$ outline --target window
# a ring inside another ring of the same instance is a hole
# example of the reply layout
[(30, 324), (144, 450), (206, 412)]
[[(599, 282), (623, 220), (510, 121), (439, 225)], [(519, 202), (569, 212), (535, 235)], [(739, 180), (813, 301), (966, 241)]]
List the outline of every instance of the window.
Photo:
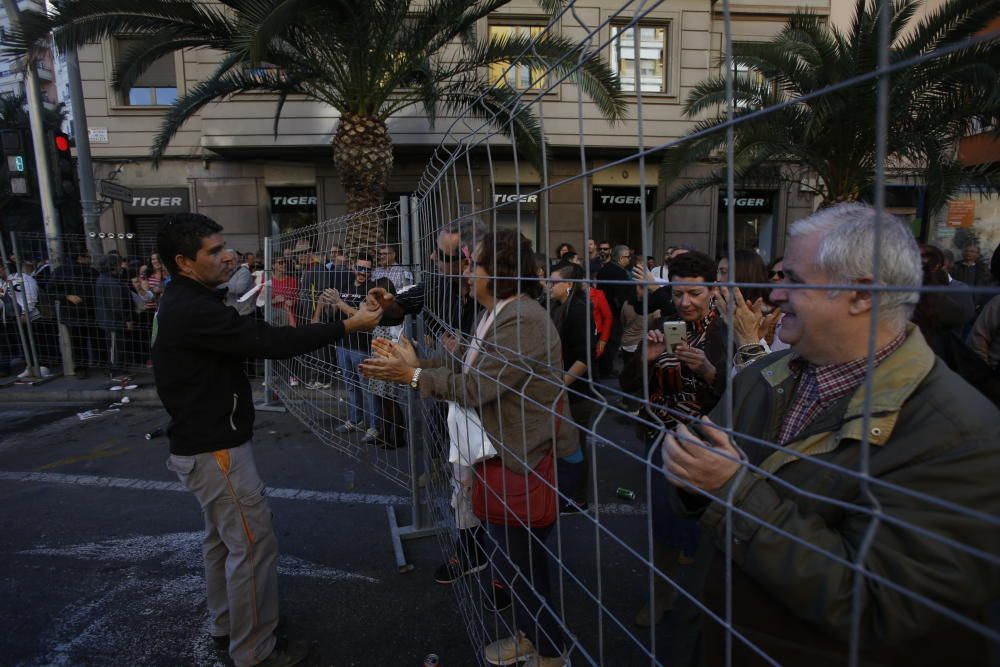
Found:
[[(506, 86), (518, 89), (542, 88), (545, 82), (544, 69), (540, 68), (531, 68), (526, 65), (515, 65), (511, 68), (509, 62), (490, 64), (490, 79), (496, 86)], [(490, 39), (496, 39), (522, 37), (536, 38), (542, 34), (545, 26), (537, 25), (490, 25), (489, 30)]]
[[(765, 79), (763, 74), (747, 65), (733, 62), (733, 75), (734, 81), (741, 78), (748, 79), (752, 82), (759, 84), (764, 83)], [(744, 109), (749, 106), (745, 100), (736, 100), (734, 106), (737, 109)], [(734, 42), (733, 47), (734, 52), (739, 52), (739, 44)], [(722, 74), (725, 75), (726, 65), (723, 59), (722, 70)]]
[[(174, 55), (170, 54), (162, 57), (155, 61), (138, 79), (132, 87), (122, 92), (123, 102), (130, 106), (170, 106), (177, 100), (177, 85)], [(118, 58), (122, 59), (134, 48), (143, 43), (139, 39), (118, 38), (117, 43)]]
[[(666, 49), (667, 27), (638, 24), (639, 44), (638, 80), (642, 92), (662, 93), (667, 91), (666, 68), (667, 53)], [(619, 78), (622, 90), (626, 92), (636, 92), (636, 72), (635, 27), (611, 26), (611, 66)]]

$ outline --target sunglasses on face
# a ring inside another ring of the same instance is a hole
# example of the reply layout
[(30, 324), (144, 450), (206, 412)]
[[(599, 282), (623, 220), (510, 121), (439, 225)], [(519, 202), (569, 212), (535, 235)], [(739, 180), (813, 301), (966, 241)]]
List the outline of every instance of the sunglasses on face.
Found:
[(366, 273), (371, 271), (372, 269), (371, 267), (356, 265), (355, 270), (358, 272), (364, 272)]
[(769, 272), (769, 277), (772, 279), (776, 277), (783, 280), (785, 276), (784, 270), (773, 271), (773, 270)]
[(601, 247), (598, 249), (602, 252), (610, 252), (611, 248), (609, 247)]

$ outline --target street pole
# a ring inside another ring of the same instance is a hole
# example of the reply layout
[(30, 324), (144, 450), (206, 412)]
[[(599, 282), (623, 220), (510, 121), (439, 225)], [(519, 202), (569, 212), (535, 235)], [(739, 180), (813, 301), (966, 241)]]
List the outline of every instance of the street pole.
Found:
[[(62, 258), (58, 212), (54, 204), (49, 157), (46, 148), (46, 139), (43, 123), (43, 110), (41, 92), (35, 67), (28, 60), (23, 59), (24, 74), (27, 85), (27, 98), (29, 110), (29, 121), (38, 181), (39, 193), (50, 264), (54, 268), (61, 264)], [(18, 31), (21, 27), (20, 14), (15, 0), (3, 0), (3, 5), (11, 26)]]
[(66, 51), (66, 59), (73, 124), (77, 154), (77, 162), (83, 219), (83, 224), (88, 250), (92, 257), (98, 257), (103, 254), (103, 247), (98, 237), (100, 212), (96, 194), (89, 140), (89, 132), (77, 49), (73, 47)]

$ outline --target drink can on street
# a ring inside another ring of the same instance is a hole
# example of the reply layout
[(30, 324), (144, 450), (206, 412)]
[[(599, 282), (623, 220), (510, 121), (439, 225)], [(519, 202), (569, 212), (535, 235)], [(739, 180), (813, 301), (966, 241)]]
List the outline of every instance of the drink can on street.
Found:
[(618, 487), (616, 491), (616, 495), (620, 498), (634, 501), (636, 498), (636, 494), (634, 491), (624, 487)]

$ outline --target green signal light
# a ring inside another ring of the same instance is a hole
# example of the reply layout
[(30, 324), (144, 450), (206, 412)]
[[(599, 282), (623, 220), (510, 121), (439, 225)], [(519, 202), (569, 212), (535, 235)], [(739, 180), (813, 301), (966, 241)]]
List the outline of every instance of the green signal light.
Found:
[(11, 172), (21, 173), (25, 172), (25, 160), (23, 155), (8, 155), (7, 160), (8, 170)]

